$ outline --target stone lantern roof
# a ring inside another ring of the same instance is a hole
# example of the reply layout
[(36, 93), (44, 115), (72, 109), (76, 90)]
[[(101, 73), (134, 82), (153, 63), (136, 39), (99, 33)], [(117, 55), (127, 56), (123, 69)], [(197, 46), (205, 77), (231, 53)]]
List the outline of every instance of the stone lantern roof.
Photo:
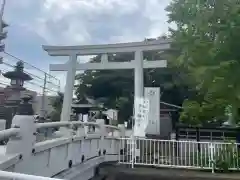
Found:
[(3, 74), (3, 76), (9, 79), (14, 80), (20, 79), (24, 81), (28, 81), (32, 80), (32, 77), (25, 73), (24, 74), (23, 68), (24, 70), (24, 65), (22, 61), (18, 61), (16, 64), (14, 71), (10, 71)]

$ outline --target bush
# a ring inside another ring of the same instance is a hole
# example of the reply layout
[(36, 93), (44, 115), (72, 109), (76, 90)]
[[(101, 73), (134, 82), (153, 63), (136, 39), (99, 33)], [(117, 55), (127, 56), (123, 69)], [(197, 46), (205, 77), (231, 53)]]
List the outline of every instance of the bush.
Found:
[(240, 148), (236, 147), (237, 146), (233, 143), (229, 144), (223, 145), (222, 149), (216, 150), (216, 151), (213, 158), (214, 162), (211, 161), (211, 157), (208, 151), (206, 153), (198, 152), (196, 156), (196, 154), (192, 155), (195, 157), (194, 160), (194, 166), (198, 166), (203, 168), (210, 167), (213, 165), (214, 165), (214, 169), (219, 170), (223, 172), (229, 172), (230, 169), (236, 169), (236, 170), (240, 169), (240, 154), (239, 152)]
[(224, 172), (228, 172), (231, 168), (235, 168), (239, 169), (240, 165), (240, 163), (239, 165), (240, 159), (239, 148), (233, 143), (225, 145), (224, 149), (221, 149), (218, 155), (215, 156), (215, 165), (216, 169), (220, 170)]

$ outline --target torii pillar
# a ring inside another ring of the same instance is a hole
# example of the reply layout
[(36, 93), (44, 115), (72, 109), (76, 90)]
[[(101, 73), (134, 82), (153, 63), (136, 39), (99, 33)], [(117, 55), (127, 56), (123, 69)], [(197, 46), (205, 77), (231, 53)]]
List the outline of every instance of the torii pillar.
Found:
[[(121, 43), (117, 44), (95, 45), (77, 46), (43, 46), (43, 49), (48, 52), (49, 56), (69, 56), (69, 61), (64, 64), (50, 64), (50, 71), (67, 71), (66, 83), (65, 88), (63, 104), (61, 116), (61, 121), (69, 121), (70, 119), (72, 101), (74, 84), (75, 80), (75, 75), (77, 70), (95, 70), (118, 69), (134, 69), (134, 91), (135, 97), (144, 97), (144, 79), (143, 72), (144, 68), (163, 68), (167, 66), (166, 60), (144, 61), (143, 58), (143, 51), (157, 50), (161, 51), (169, 49), (171, 40), (162, 39), (161, 40), (142, 42)], [(129, 62), (108, 62), (108, 53), (123, 53), (125, 52), (134, 52), (135, 56), (134, 59)], [(101, 54), (101, 63), (77, 63), (77, 56), (86, 55), (96, 55)]]

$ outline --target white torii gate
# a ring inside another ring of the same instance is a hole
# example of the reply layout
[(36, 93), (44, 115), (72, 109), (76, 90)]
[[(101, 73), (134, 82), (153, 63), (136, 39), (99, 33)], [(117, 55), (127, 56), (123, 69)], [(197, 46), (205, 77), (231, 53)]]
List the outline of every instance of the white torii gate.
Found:
[[(134, 91), (135, 97), (144, 97), (144, 85), (143, 68), (159, 68), (168, 66), (166, 60), (144, 61), (143, 58), (143, 51), (162, 50), (166, 50), (170, 48), (170, 44), (171, 40), (161, 39), (154, 41), (135, 42), (127, 43), (110, 44), (102, 45), (94, 45), (72, 46), (43, 46), (43, 49), (48, 52), (49, 56), (69, 56), (69, 61), (64, 64), (50, 64), (50, 71), (67, 71), (66, 83), (65, 88), (63, 104), (61, 116), (61, 121), (70, 121), (71, 108), (75, 78), (76, 70), (89, 70), (124, 69), (134, 69)], [(108, 53), (123, 53), (126, 52), (134, 52), (134, 59), (129, 62), (108, 62)], [(77, 63), (77, 56), (86, 55), (96, 55), (101, 54), (101, 63)]]

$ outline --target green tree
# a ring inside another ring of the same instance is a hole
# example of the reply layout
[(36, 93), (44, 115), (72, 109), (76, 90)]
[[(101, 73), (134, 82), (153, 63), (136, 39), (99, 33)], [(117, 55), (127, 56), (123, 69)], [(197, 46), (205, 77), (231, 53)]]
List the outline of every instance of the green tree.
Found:
[(62, 109), (64, 94), (60, 92), (58, 92), (58, 95), (52, 99), (51, 104), (54, 110), (50, 113), (50, 117), (51, 121), (56, 122), (56, 121), (60, 121), (60, 118)]
[[(237, 121), (239, 118), (238, 111), (240, 104), (240, 78), (238, 75), (240, 68), (240, 53), (239, 49), (240, 41), (240, 14), (240, 5), (238, 0), (175, 0), (166, 8), (169, 18), (169, 22), (175, 23), (177, 27), (175, 30), (171, 29), (173, 42), (173, 46), (177, 47), (178, 53), (175, 57), (176, 59), (174, 65), (179, 67), (185, 70), (188, 77), (185, 77), (189, 87), (198, 92), (195, 96), (187, 100), (184, 104), (185, 110), (182, 115), (182, 119), (190, 119), (201, 124), (203, 119), (207, 119), (210, 121), (215, 121), (215, 119), (221, 119), (226, 118), (224, 109), (230, 104), (232, 108), (232, 114), (233, 120)], [(195, 113), (190, 113), (191, 111)]]
[[(82, 74), (78, 74), (76, 77), (79, 83), (76, 87), (76, 95), (78, 99), (80, 99), (85, 96), (95, 99), (98, 103), (102, 103), (107, 108), (117, 108), (119, 111), (119, 122), (122, 123), (127, 120), (132, 112), (133, 94), (133, 72), (129, 70), (103, 70), (99, 71), (86, 71)], [(120, 56), (114, 55), (109, 55), (110, 61), (123, 61), (126, 59), (132, 59), (131, 54), (126, 53)], [(96, 57), (92, 59), (92, 62), (100, 62), (100, 56), (96, 56)], [(121, 112), (124, 111), (125, 113)]]

